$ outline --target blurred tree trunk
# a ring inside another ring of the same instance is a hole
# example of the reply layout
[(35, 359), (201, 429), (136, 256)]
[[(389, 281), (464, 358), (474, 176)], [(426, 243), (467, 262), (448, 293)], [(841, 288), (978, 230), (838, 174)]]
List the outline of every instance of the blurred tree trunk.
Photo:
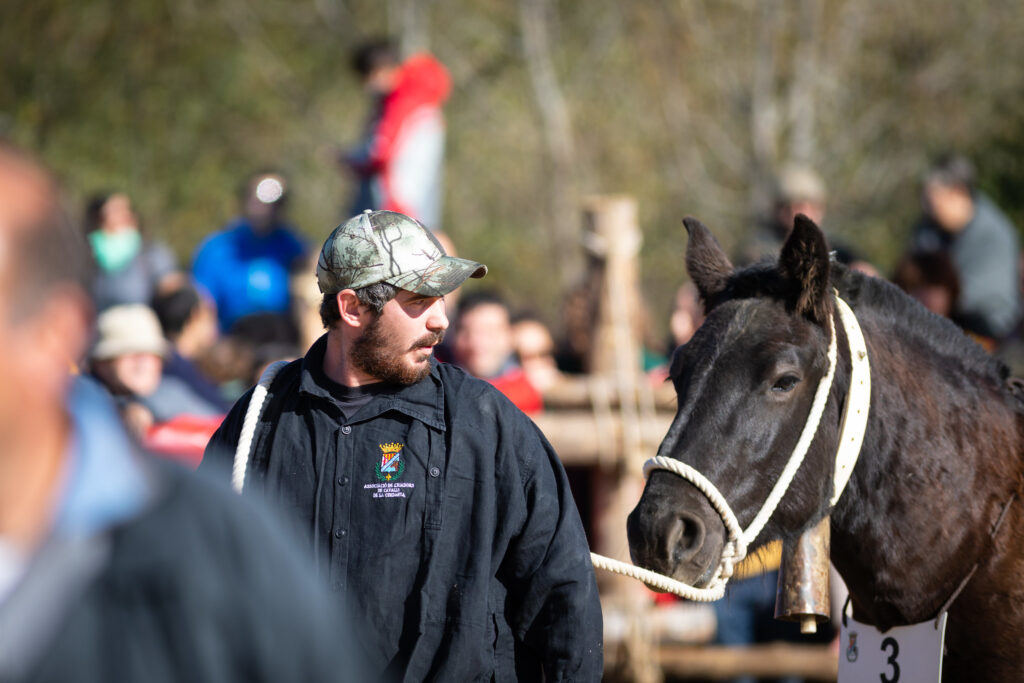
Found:
[(401, 55), (406, 56), (429, 49), (429, 43), (424, 18), (423, 5), (428, 4), (422, 0), (387, 0), (387, 21), (390, 35), (395, 40)]
[[(759, 3), (751, 86), (751, 116), (750, 120), (752, 159), (750, 194), (750, 207), (755, 217), (762, 216), (772, 209), (776, 172), (786, 163), (795, 163), (815, 167), (818, 161), (816, 135), (818, 111), (816, 105), (822, 3), (817, 0), (801, 0), (796, 7), (778, 0)], [(783, 54), (786, 44), (791, 44), (792, 48)]]
[(577, 195), (574, 171), (576, 157), (569, 108), (557, 80), (551, 58), (548, 13), (550, 7), (549, 0), (519, 0), (520, 22), (523, 52), (529, 78), (540, 117), (548, 171), (542, 184), (547, 190), (547, 220), (551, 251), (550, 258), (553, 269), (560, 274), (563, 290), (575, 283), (579, 273), (579, 219), (577, 213)]
[(778, 157), (778, 147), (780, 126), (779, 107), (776, 91), (778, 61), (776, 38), (781, 24), (782, 8), (779, 0), (766, 0), (758, 4), (755, 44), (752, 54), (753, 68), (750, 90), (751, 109), (750, 114), (750, 128), (752, 159), (749, 188), (749, 207), (753, 217), (763, 216), (771, 206), (773, 191), (773, 176)]
[(818, 42), (820, 34), (821, 4), (818, 0), (802, 0), (797, 13), (797, 23), (795, 28), (796, 42), (793, 56), (794, 60), (788, 100), (789, 138), (788, 153), (789, 161), (811, 164), (814, 160), (817, 152), (815, 135), (816, 121), (816, 95), (815, 80), (818, 69)]

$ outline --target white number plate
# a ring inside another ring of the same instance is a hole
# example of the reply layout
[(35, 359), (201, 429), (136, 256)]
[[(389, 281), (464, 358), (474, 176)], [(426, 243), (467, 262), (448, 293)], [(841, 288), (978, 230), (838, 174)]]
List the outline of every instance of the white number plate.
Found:
[(838, 683), (862, 683), (870, 681), (885, 683), (935, 683), (941, 680), (941, 670), (944, 636), (947, 614), (943, 612), (937, 627), (934, 620), (913, 625), (893, 628), (883, 634), (871, 626), (862, 624), (849, 617), (841, 628), (838, 676)]

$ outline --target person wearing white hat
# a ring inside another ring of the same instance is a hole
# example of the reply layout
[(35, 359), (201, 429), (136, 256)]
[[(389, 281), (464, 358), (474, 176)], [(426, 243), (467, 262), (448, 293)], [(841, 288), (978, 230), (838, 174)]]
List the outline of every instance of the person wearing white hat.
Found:
[(221, 409), (205, 400), (178, 378), (162, 375), (164, 359), (169, 351), (169, 342), (165, 339), (158, 318), (152, 309), (142, 304), (127, 304), (109, 308), (98, 316), (96, 340), (90, 353), (91, 373), (118, 399), (126, 423), (140, 439), (154, 423), (164, 422), (180, 415), (213, 416), (222, 414)]
[(167, 350), (167, 344), (155, 313), (144, 304), (127, 304), (109, 308), (97, 317), (97, 340), (90, 354), (94, 374), (108, 387), (117, 387), (116, 393), (128, 392), (141, 396), (148, 396), (156, 390), (160, 382), (163, 359)]

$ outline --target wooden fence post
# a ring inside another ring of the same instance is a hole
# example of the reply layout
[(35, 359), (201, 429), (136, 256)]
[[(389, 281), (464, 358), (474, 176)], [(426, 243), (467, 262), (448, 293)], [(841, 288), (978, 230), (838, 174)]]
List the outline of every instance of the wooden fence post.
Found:
[[(645, 421), (654, 420), (653, 396), (642, 370), (641, 324), (643, 307), (639, 289), (638, 256), (642, 238), (637, 219), (636, 201), (627, 196), (599, 196), (585, 200), (583, 240), (587, 256), (587, 284), (592, 305), (594, 326), (587, 362), (592, 381), (602, 382), (618, 400), (620, 442), (609, 457), (599, 459), (594, 482), (596, 552), (620, 559), (629, 560), (625, 521), (643, 489), (642, 462), (653, 453), (652, 445), (644, 441)], [(617, 644), (622, 650), (621, 664), (613, 674), (635, 683), (659, 683), (663, 678), (645, 616), (652, 601), (647, 590), (635, 580), (608, 574), (599, 578), (605, 605), (624, 614), (628, 621), (627, 636)]]

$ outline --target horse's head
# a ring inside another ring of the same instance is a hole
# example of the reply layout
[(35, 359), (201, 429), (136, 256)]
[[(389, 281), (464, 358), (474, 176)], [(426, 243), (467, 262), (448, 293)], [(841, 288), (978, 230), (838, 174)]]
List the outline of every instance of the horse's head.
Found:
[[(707, 318), (690, 342), (674, 351), (670, 374), (678, 397), (677, 413), (658, 454), (687, 463), (712, 483), (725, 498), (744, 530), (762, 507), (800, 437), (820, 380), (828, 369), (829, 324), (833, 311), (828, 248), (821, 232), (808, 218), (799, 215), (775, 266), (762, 265), (735, 271), (712, 234), (697, 220), (684, 220), (690, 238), (686, 255), (687, 268), (705, 303)], [(694, 484), (672, 472), (652, 471), (641, 499), (628, 518), (629, 545), (635, 563), (699, 587), (707, 585), (717, 568), (728, 535), (721, 516)], [(831, 485), (831, 466), (826, 446), (835, 444), (837, 410), (830, 405), (806, 458), (783, 499), (752, 545), (807, 528), (824, 514)]]

